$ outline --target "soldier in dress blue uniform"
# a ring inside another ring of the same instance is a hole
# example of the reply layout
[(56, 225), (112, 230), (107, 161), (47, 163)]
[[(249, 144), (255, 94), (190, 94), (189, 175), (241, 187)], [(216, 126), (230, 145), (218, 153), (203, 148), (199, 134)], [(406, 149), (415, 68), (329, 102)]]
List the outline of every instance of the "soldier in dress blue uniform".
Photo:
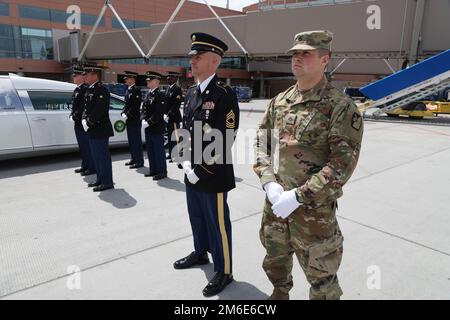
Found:
[(81, 167), (75, 170), (75, 173), (79, 173), (84, 176), (95, 174), (95, 166), (90, 149), (88, 135), (84, 130), (82, 124), (82, 118), (85, 107), (85, 95), (88, 86), (85, 82), (85, 74), (83, 69), (79, 67), (73, 67), (73, 81), (77, 86), (74, 91), (72, 97), (72, 109), (70, 117), (74, 123), (74, 129), (82, 160)]
[(109, 118), (110, 94), (108, 88), (101, 83), (101, 77), (102, 67), (94, 66), (87, 66), (83, 68), (86, 73), (86, 81), (89, 86), (86, 93), (85, 100), (86, 107), (82, 122), (83, 126), (88, 133), (90, 146), (96, 169), (97, 175), (97, 181), (88, 185), (90, 187), (95, 187), (92, 191), (99, 192), (114, 188), (112, 172), (112, 165), (111, 156), (108, 148), (109, 142), (109, 137), (114, 136), (113, 129)]
[[(182, 166), (184, 170), (188, 211), (193, 234), (195, 251), (174, 263), (174, 269), (184, 269), (196, 265), (200, 265), (209, 263), (207, 252), (211, 253), (214, 264), (215, 275), (203, 290), (203, 295), (209, 297), (218, 294), (233, 280), (232, 271), (232, 234), (229, 209), (227, 203), (227, 196), (229, 191), (235, 188), (235, 179), (231, 156), (231, 148), (234, 141), (234, 137), (239, 125), (239, 109), (237, 97), (231, 87), (218, 80), (216, 71), (221, 62), (221, 58), (227, 49), (227, 45), (220, 40), (210, 35), (202, 33), (191, 34), (192, 46), (190, 51), (192, 71), (199, 84), (191, 87), (186, 94), (183, 121), (183, 128), (189, 130), (190, 134), (189, 147), (191, 152), (187, 152), (182, 148), (182, 157), (190, 156), (190, 159), (183, 161)], [(203, 152), (212, 142), (207, 137), (212, 132), (219, 132), (223, 138), (223, 149), (212, 153), (211, 159), (207, 159), (202, 156)], [(196, 139), (200, 139), (203, 143), (195, 144)]]
[(128, 87), (125, 97), (125, 105), (122, 112), (122, 116), (126, 122), (127, 134), (131, 156), (131, 160), (124, 165), (130, 166), (130, 169), (136, 169), (144, 166), (144, 162), (142, 146), (141, 126), (140, 111), (142, 99), (141, 90), (136, 85), (136, 80), (138, 76), (138, 73), (129, 71), (125, 71), (125, 75), (124, 79)]
[(156, 72), (148, 71), (146, 80), (149, 91), (144, 101), (142, 109), (142, 125), (145, 129), (146, 147), (149, 160), (149, 173), (145, 174), (146, 177), (153, 177), (153, 180), (160, 180), (167, 177), (167, 166), (165, 157), (164, 140), (164, 135), (166, 128), (166, 124), (163, 117), (166, 109), (166, 102), (164, 94), (159, 91), (159, 86), (162, 75)]
[(165, 94), (167, 102), (167, 121), (168, 143), (168, 149), (169, 153), (167, 159), (172, 163), (172, 152), (175, 146), (178, 142), (178, 129), (180, 128), (180, 124), (182, 120), (180, 109), (183, 96), (181, 87), (177, 84), (180, 74), (177, 72), (169, 72), (166, 77), (168, 82), (170, 86), (169, 87)]

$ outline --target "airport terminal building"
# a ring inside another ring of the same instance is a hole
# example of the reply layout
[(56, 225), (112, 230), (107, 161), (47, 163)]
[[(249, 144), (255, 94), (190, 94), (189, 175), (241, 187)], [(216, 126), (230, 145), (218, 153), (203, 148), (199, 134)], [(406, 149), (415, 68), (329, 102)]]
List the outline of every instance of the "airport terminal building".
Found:
[[(93, 27), (104, 3), (104, 0), (83, 0), (79, 1), (61, 0), (38, 1), (34, 0), (8, 0), (0, 2), (0, 74), (16, 73), (31, 77), (37, 77), (58, 80), (68, 80), (67, 63), (61, 63), (57, 44), (58, 40), (69, 35), (69, 31), (66, 26), (66, 20), (71, 15), (65, 12), (74, 2), (81, 10), (81, 25), (82, 31), (89, 32)], [(153, 23), (166, 23), (179, 1), (175, 0), (132, 0), (130, 1), (114, 1), (113, 5), (125, 24), (130, 29), (150, 27)], [(124, 70), (133, 70), (142, 74), (151, 69), (161, 73), (172, 71), (181, 71), (184, 75), (189, 68), (189, 60), (181, 58), (165, 59), (154, 58), (150, 60), (150, 65), (146, 65), (142, 59), (117, 59), (109, 61), (109, 69), (105, 75), (108, 82), (117, 82), (122, 80), (120, 76)], [(174, 21), (208, 18), (214, 17), (212, 13), (204, 4), (187, 1)], [(248, 79), (249, 75), (245, 68), (245, 64), (240, 57), (224, 58), (223, 71), (227, 77)], [(111, 11), (106, 11), (96, 32), (123, 30), (118, 20)], [(241, 15), (244, 13), (217, 7), (213, 7), (220, 16)]]
[[(408, 0), (402, 1), (380, 0), (260, 0), (240, 11), (212, 7), (226, 27), (225, 29), (206, 4), (186, 1), (166, 31), (164, 27), (180, 3), (180, 0), (132, 0), (110, 2), (143, 51), (148, 52), (161, 34), (161, 39), (147, 65), (111, 10), (106, 11), (86, 51), (85, 58), (103, 62), (110, 67), (104, 74), (104, 81), (110, 83), (122, 83), (124, 70), (130, 70), (143, 74), (150, 69), (165, 74), (168, 70), (182, 73), (181, 85), (185, 87), (193, 83), (189, 60), (186, 56), (191, 32), (206, 31), (224, 40), (230, 48), (217, 75), (229, 84), (251, 86), (255, 97), (272, 97), (294, 83), (290, 68), (290, 57), (286, 55), (286, 49), (290, 47), (296, 33), (307, 30), (331, 30), (334, 35), (332, 59), (327, 69), (337, 87), (359, 87), (384, 77), (415, 63), (444, 51), (450, 47), (450, 37), (443, 37), (450, 28), (448, 16), (449, 2), (444, 0)], [(70, 14), (65, 12), (74, 2), (67, 0), (2, 0), (0, 4), (0, 74), (17, 73), (27, 76), (69, 81), (70, 66), (74, 58), (66, 22)], [(78, 33), (79, 51), (84, 46), (104, 4), (104, 0), (81, 0), (75, 2), (81, 11), (81, 29)]]

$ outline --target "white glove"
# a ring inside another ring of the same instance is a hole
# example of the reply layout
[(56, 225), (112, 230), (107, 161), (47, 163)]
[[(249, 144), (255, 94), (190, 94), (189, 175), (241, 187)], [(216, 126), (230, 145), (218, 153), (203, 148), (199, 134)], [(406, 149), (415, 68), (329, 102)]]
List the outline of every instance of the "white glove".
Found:
[(186, 175), (188, 180), (191, 184), (196, 184), (199, 180), (198, 176), (195, 174), (194, 170), (191, 169)]
[(124, 120), (126, 121), (128, 118), (126, 114), (124, 113), (121, 114), (121, 115)]
[(275, 182), (269, 182), (264, 185), (264, 187), (263, 187), (266, 192), (268, 198), (272, 205), (276, 203), (279, 199), (281, 195), (284, 191), (284, 188), (279, 184)]
[(274, 213), (277, 217), (286, 218), (294, 211), (300, 206), (300, 204), (297, 200), (296, 193), (296, 189), (291, 189), (293, 190), (283, 192), (280, 197), (280, 198), (272, 207), (272, 209)]
[(186, 175), (192, 170), (191, 163), (190, 161), (183, 161), (182, 165), (184, 172)]
[(69, 118), (71, 121), (74, 121), (72, 115), (70, 115)]
[(169, 119), (169, 116), (165, 114), (164, 115), (163, 117), (165, 122), (168, 123)]
[(144, 130), (146, 128), (149, 127), (149, 125), (147, 121), (143, 120), (142, 121), (142, 126)]
[(82, 125), (85, 131), (86, 132), (87, 132), (89, 128), (87, 124), (87, 120), (85, 119), (82, 120)]

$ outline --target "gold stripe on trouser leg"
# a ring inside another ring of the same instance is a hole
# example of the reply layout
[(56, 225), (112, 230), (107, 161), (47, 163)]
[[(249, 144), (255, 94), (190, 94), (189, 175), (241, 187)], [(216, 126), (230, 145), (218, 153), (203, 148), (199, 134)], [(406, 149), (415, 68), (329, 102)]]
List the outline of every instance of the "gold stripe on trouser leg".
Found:
[[(173, 123), (175, 135), (176, 137), (176, 141), (178, 145), (179, 139), (177, 130), (176, 123)], [(171, 138), (170, 136), (169, 139)]]
[(226, 232), (224, 216), (224, 202), (223, 193), (218, 193), (217, 198), (218, 214), (218, 218), (221, 236), (222, 240), (222, 244), (224, 259), (224, 273), (226, 274), (230, 274), (230, 259), (228, 241), (227, 232)]

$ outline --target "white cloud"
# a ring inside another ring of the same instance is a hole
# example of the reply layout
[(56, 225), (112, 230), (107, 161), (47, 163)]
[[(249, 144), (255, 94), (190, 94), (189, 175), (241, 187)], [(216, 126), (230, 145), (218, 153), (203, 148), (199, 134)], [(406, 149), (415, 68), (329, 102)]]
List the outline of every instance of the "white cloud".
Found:
[[(230, 9), (237, 10), (241, 11), (243, 7), (253, 4), (258, 2), (258, 0), (229, 0), (230, 8)], [(211, 5), (222, 7), (226, 7), (227, 1), (228, 0), (207, 0), (207, 2)], [(204, 1), (202, 0), (191, 0), (197, 2), (204, 3)]]

